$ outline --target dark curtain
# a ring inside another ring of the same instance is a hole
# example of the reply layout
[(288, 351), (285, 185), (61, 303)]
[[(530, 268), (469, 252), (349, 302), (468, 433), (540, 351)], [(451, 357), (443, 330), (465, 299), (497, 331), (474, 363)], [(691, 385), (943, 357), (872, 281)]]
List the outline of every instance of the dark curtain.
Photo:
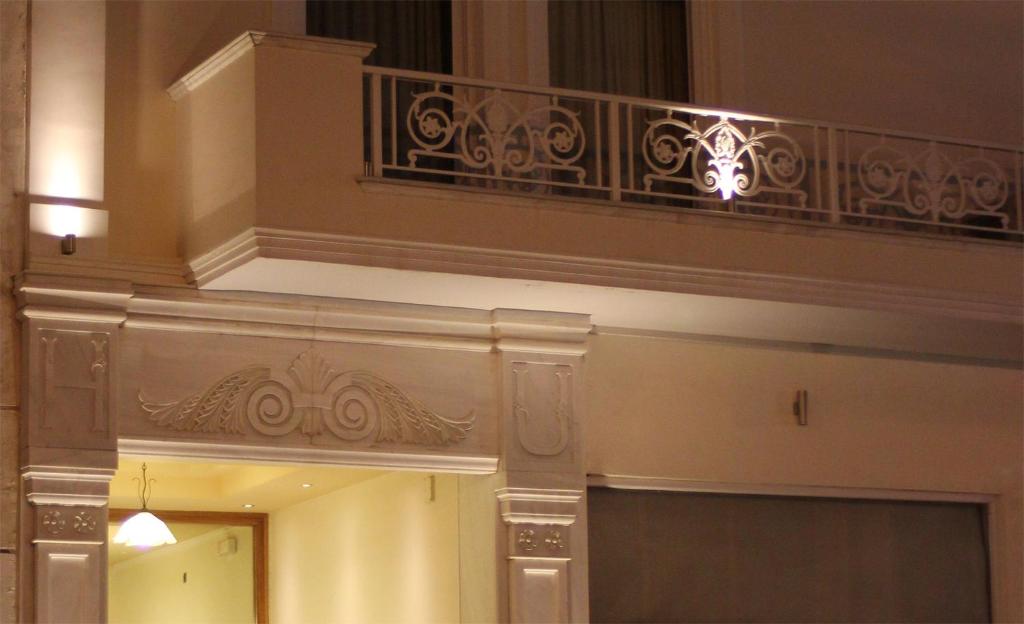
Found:
[(643, 1), (603, 0), (549, 0), (549, 46), (551, 85), (559, 87), (682, 102), (689, 101), (686, 25), (686, 4), (681, 0), (670, 1), (650, 0)]
[(370, 65), (450, 74), (452, 66), (451, 41), (451, 0), (306, 0), (307, 34), (375, 43), (377, 47), (365, 62)]
[(984, 506), (968, 504), (674, 493), (593, 488), (588, 490), (590, 613), (592, 622), (989, 622), (990, 618), (987, 543)]

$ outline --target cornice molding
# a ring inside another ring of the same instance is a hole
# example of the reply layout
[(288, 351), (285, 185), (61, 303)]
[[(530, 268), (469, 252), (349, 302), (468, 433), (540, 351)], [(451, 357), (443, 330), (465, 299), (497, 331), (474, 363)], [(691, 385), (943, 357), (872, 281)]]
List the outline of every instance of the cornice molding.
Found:
[(330, 38), (305, 36), (261, 31), (247, 31), (237, 37), (168, 87), (167, 91), (172, 99), (178, 100), (186, 94), (194, 90), (247, 52), (261, 46), (285, 48), (347, 56), (353, 56), (363, 60), (377, 47), (373, 43), (350, 41)]
[(54, 320), (114, 323), (125, 321), (128, 302), (133, 293), (132, 284), (128, 281), (64, 275), (49, 275), (27, 271), (15, 278), (14, 289), (20, 318), (45, 318)]
[(25, 272), (16, 279), (15, 289), (21, 317), (116, 323), (132, 328), (311, 340), (489, 352), (497, 348), (536, 352), (582, 353), (592, 326), (587, 315), (521, 310), (486, 310), (259, 293), (201, 291), (189, 286), (148, 285), (74, 274), (72, 265), (67, 264), (60, 273)]
[(487, 311), (396, 303), (330, 299), (303, 296), (213, 292), (190, 289), (149, 287), (138, 289), (128, 304), (126, 327), (165, 330), (216, 333), (324, 341), (435, 348), (489, 352), (517, 338), (520, 351), (561, 352), (585, 350), (586, 339), (592, 327), (586, 315), (514, 310)]
[(913, 313), (1019, 324), (1024, 316), (1024, 302), (1010, 298), (922, 288), (741, 271), (680, 266), (423, 243), (253, 227), (214, 250), (190, 262), (190, 276), (200, 287), (254, 258), (284, 259), (432, 272), (579, 284), (628, 289), (771, 301), (789, 303)]
[(491, 325), (495, 348), (499, 351), (505, 351), (575, 355), (583, 355), (587, 349), (587, 339), (594, 328), (588, 315), (580, 314), (561, 314), (549, 317), (540, 317), (536, 313), (520, 310), (498, 309), (491, 312)]

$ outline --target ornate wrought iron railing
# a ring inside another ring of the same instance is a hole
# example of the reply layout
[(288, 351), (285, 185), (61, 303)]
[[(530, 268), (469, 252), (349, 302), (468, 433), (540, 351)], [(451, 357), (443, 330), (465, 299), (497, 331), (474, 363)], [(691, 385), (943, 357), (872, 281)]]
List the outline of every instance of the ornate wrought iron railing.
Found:
[(489, 190), (615, 201), (670, 210), (698, 209), (765, 219), (1013, 241), (1024, 239), (1022, 212), (1022, 148), (976, 143), (803, 120), (766, 117), (642, 99), (551, 88), (521, 86), (411, 71), (366, 67), (367, 165), (372, 176), (449, 183)]

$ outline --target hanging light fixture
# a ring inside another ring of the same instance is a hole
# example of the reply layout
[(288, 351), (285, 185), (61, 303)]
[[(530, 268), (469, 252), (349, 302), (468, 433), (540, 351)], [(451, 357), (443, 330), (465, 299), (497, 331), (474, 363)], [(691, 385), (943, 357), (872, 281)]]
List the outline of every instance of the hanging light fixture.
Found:
[(139, 495), (142, 508), (140, 512), (127, 519), (122, 525), (113, 539), (113, 543), (142, 548), (171, 544), (175, 544), (177, 540), (164, 522), (148, 511), (147, 506), (151, 491), (151, 483), (155, 480), (146, 478), (147, 467), (145, 462), (142, 466), (142, 478), (133, 478), (139, 482)]

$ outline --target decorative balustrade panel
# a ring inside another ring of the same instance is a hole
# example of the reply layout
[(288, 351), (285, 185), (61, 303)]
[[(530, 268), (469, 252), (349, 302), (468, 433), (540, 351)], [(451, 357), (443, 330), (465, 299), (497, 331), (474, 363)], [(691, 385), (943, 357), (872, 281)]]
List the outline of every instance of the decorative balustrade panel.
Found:
[(378, 165), (386, 176), (406, 179), (448, 182), (495, 190), (523, 192), (550, 192), (557, 188), (570, 188), (585, 195), (607, 196), (607, 180), (601, 168), (603, 161), (594, 157), (600, 151), (603, 131), (600, 119), (601, 102), (581, 98), (568, 98), (526, 91), (385, 76), (380, 83), (379, 102), (381, 109)]
[(665, 210), (713, 211), (771, 220), (1017, 241), (1022, 239), (1021, 150), (885, 134), (840, 126), (721, 112), (632, 98), (538, 87), (524, 87), (392, 69), (366, 68), (367, 168), (373, 176), (467, 186), (485, 190), (607, 200)]
[(626, 142), (622, 196), (629, 201), (677, 206), (798, 220), (827, 221), (829, 217), (823, 190), (823, 149), (826, 133), (814, 126), (704, 114), (675, 107), (626, 102), (619, 106), (625, 119), (624, 135)]
[(964, 234), (978, 237), (1007, 238), (1022, 231), (1021, 210), (1021, 152), (1012, 150), (890, 136), (845, 129), (836, 130), (839, 170), (838, 182), (839, 204), (843, 223), (866, 227), (905, 230), (943, 234)]

